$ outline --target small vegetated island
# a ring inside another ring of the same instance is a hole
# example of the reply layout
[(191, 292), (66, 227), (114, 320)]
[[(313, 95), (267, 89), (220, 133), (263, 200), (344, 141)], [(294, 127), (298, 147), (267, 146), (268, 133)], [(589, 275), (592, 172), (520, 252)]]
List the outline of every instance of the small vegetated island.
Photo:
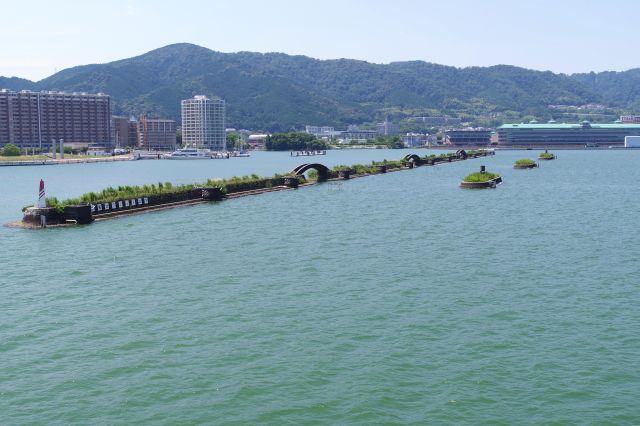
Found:
[(549, 152), (545, 150), (545, 151), (540, 153), (538, 157), (538, 160), (552, 160), (556, 159), (556, 158), (555, 154)]
[(495, 188), (498, 184), (502, 183), (501, 175), (496, 173), (486, 172), (483, 166), (480, 171), (472, 173), (464, 177), (460, 185), (463, 188), (474, 189), (491, 188)]
[(514, 165), (514, 169), (530, 169), (538, 167), (538, 165), (534, 160), (528, 159), (520, 159), (516, 161)]

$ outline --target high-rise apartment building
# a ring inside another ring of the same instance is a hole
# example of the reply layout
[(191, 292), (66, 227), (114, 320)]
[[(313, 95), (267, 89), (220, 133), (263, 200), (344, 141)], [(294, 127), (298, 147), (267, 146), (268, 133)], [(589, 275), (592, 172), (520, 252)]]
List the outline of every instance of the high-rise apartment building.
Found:
[(104, 94), (70, 93), (45, 91), (41, 92), (0, 90), (0, 147), (10, 143), (22, 147), (41, 147), (45, 149), (49, 148), (52, 140), (64, 139), (65, 143), (95, 144), (105, 146), (111, 146), (111, 101), (109, 96)]
[(149, 119), (146, 115), (142, 115), (138, 122), (138, 136), (140, 147), (147, 150), (174, 150), (176, 147), (176, 124), (174, 120), (162, 119)]
[(182, 141), (185, 146), (192, 146), (220, 151), (226, 149), (226, 108), (225, 101), (221, 99), (210, 99), (205, 96), (196, 96), (192, 99), (182, 100), (181, 104), (182, 120)]

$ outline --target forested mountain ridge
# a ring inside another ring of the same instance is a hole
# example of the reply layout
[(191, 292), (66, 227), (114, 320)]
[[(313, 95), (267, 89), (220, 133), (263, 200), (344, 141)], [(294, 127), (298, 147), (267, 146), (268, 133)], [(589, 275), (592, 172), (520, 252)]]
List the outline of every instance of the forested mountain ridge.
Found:
[(0, 88), (39, 90), (102, 92), (112, 95), (115, 114), (142, 114), (180, 119), (180, 100), (199, 94), (221, 97), (227, 101), (228, 125), (232, 127), (284, 131), (302, 127), (306, 124), (342, 126), (352, 123), (380, 120), (387, 114), (396, 119), (411, 115), (448, 114), (456, 115), (494, 113), (510, 111), (525, 115), (543, 115), (549, 113), (548, 105), (576, 105), (599, 103), (622, 108), (636, 108), (640, 103), (640, 69), (619, 73), (597, 73), (568, 75), (537, 71), (507, 65), (459, 68), (420, 61), (396, 62), (388, 64), (375, 64), (352, 59), (323, 60), (277, 53), (222, 53), (191, 44), (181, 43), (163, 47), (139, 56), (108, 63), (85, 65), (66, 69), (37, 82), (16, 78), (0, 77)]

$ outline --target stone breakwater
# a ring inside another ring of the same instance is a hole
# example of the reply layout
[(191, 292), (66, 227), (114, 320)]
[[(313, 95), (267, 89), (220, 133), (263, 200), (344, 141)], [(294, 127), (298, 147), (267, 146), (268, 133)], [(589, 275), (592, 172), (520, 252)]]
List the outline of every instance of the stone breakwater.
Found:
[(23, 166), (46, 165), (75, 164), (122, 161), (131, 161), (135, 159), (131, 156), (96, 157), (89, 157), (83, 158), (55, 159), (29, 160), (6, 160), (0, 161), (0, 166)]
[[(113, 199), (95, 201), (84, 203), (65, 203), (43, 208), (31, 207), (25, 209), (22, 221), (8, 224), (10, 226), (29, 228), (41, 228), (51, 226), (85, 225), (96, 221), (146, 212), (240, 197), (296, 188), (315, 184), (319, 182), (342, 180), (411, 169), (422, 166), (430, 166), (496, 154), (492, 151), (477, 151), (470, 153), (461, 150), (454, 154), (425, 158), (414, 154), (405, 156), (402, 160), (378, 163), (364, 166), (360, 165), (330, 169), (321, 164), (308, 164), (297, 167), (290, 175), (270, 178), (254, 178), (250, 180), (232, 179), (223, 182), (220, 186), (212, 185), (191, 187), (183, 190), (177, 190), (167, 193), (154, 193), (117, 197)], [(308, 170), (316, 170), (319, 179), (314, 182), (307, 181), (303, 174)]]

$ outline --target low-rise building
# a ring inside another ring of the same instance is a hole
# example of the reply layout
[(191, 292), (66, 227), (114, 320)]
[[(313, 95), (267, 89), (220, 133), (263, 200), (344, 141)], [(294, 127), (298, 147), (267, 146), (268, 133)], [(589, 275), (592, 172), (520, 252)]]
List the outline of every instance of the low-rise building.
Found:
[(620, 121), (621, 123), (630, 124), (640, 124), (640, 116), (638, 115), (622, 115), (624, 116), (620, 116)]
[(347, 143), (354, 140), (365, 140), (363, 141), (374, 139), (380, 134), (375, 130), (360, 130), (359, 127), (356, 131), (351, 125), (349, 130), (340, 133), (340, 138)]
[(477, 128), (467, 128), (463, 129), (456, 129), (445, 131), (445, 144), (461, 146), (480, 146), (489, 145), (491, 141), (491, 132), (489, 129)]
[(624, 144), (625, 148), (640, 148), (640, 136), (627, 136), (626, 135)]
[(572, 124), (551, 122), (545, 123), (531, 123), (507, 124), (500, 126), (497, 130), (500, 145), (527, 147), (540, 146), (573, 146), (577, 147), (592, 146), (624, 146), (626, 136), (640, 136), (640, 124), (615, 123), (599, 124), (592, 124), (587, 121)]
[(246, 142), (248, 143), (251, 149), (257, 150), (261, 150), (265, 148), (265, 144), (266, 140), (269, 135), (267, 134), (253, 134), (249, 135)]
[(378, 124), (377, 128), (377, 132), (379, 135), (386, 136), (390, 136), (397, 135), (399, 131), (399, 130), (398, 126), (387, 120), (386, 120), (382, 123)]
[(113, 135), (112, 137), (115, 147), (136, 147), (139, 145), (138, 136), (138, 122), (134, 117), (114, 116), (112, 118), (112, 129)]
[(408, 133), (403, 136), (403, 143), (408, 147), (419, 147), (427, 145), (427, 139), (428, 135), (420, 133)]
[(138, 138), (140, 147), (147, 150), (176, 150), (176, 123), (174, 120), (162, 119), (149, 119), (146, 115), (142, 115), (139, 119), (138, 124)]
[(336, 130), (332, 127), (328, 126), (315, 126), (305, 125), (305, 133), (311, 134), (320, 139), (332, 139), (336, 137), (340, 136), (341, 132)]

